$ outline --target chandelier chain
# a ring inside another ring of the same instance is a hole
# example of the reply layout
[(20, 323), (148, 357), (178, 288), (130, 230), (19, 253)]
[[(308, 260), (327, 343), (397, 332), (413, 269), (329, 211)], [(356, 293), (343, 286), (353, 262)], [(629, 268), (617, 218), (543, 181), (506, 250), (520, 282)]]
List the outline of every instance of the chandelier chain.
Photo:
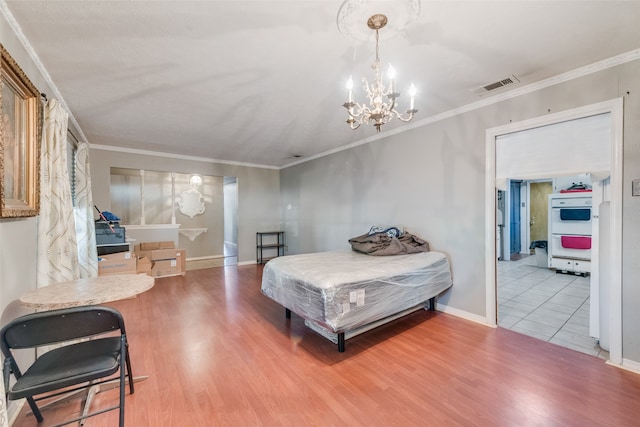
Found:
[(379, 62), (379, 31), (380, 30), (376, 29), (376, 37), (375, 35), (376, 43), (376, 47), (375, 51), (376, 55), (376, 62)]

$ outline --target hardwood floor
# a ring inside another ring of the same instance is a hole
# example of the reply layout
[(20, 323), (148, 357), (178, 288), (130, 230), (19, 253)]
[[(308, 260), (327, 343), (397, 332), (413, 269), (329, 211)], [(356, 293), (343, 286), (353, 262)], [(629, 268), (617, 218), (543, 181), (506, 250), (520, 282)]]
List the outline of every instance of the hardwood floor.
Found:
[[(297, 315), (287, 322), (283, 308), (260, 293), (261, 265), (248, 265), (188, 271), (185, 277), (157, 279), (154, 288), (136, 298), (109, 304), (124, 313), (129, 340), (134, 375), (150, 375), (148, 380), (136, 384), (135, 394), (126, 396), (126, 423), (127, 427), (264, 426), (631, 426), (640, 424), (640, 375), (606, 365), (603, 360), (500, 328), (494, 329), (442, 313), (421, 311), (347, 341), (346, 353), (338, 353), (335, 345), (306, 328)], [(46, 426), (78, 413), (79, 403), (44, 412)], [(86, 427), (117, 426), (117, 410), (86, 420)], [(98, 393), (92, 408), (106, 407), (117, 401), (117, 390)], [(23, 410), (13, 427), (35, 426), (37, 421)]]

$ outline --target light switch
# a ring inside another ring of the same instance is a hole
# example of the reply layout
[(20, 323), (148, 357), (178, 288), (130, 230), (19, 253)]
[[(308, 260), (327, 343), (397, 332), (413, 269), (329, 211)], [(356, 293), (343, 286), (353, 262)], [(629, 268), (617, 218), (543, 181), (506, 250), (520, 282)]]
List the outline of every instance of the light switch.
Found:
[(632, 181), (632, 196), (640, 196), (640, 179), (636, 179)]

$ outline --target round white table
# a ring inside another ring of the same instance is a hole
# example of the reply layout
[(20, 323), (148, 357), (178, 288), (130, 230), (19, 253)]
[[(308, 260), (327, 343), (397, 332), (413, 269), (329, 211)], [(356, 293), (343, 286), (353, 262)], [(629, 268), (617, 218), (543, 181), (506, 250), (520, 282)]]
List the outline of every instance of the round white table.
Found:
[(120, 275), (110, 275), (76, 280), (54, 284), (28, 291), (19, 298), (22, 305), (42, 311), (63, 308), (87, 305), (96, 305), (104, 303), (133, 297), (152, 288), (154, 284), (154, 278), (145, 274), (124, 274)]

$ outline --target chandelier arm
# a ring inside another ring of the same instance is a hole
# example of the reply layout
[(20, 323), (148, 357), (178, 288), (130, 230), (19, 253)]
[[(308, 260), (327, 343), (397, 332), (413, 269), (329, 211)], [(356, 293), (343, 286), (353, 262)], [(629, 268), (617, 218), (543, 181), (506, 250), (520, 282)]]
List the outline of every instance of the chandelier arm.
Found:
[(352, 112), (348, 111), (349, 120), (350, 119), (358, 119), (358, 115), (354, 115)]
[(407, 122), (411, 121), (414, 115), (418, 110), (414, 109), (412, 110), (408, 110), (404, 113), (407, 115), (403, 116), (401, 113), (397, 112), (394, 108), (392, 111), (399, 120), (403, 122)]

